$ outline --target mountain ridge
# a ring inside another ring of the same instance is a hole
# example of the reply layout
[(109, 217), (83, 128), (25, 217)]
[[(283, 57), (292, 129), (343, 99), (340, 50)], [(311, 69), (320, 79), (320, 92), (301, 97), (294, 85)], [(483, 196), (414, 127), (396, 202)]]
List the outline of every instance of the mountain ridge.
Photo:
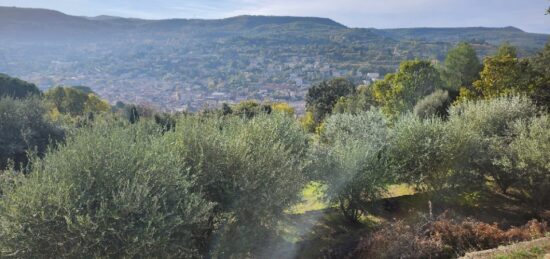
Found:
[(183, 23), (188, 22), (194, 23), (201, 22), (211, 23), (236, 22), (255, 25), (276, 24), (280, 24), (296, 22), (309, 22), (343, 28), (358, 29), (375, 29), (381, 31), (401, 31), (414, 30), (418, 31), (427, 30), (433, 31), (450, 30), (466, 30), (470, 29), (483, 30), (501, 30), (521, 32), (534, 34), (547, 35), (542, 33), (535, 33), (527, 32), (519, 28), (513, 26), (497, 27), (486, 27), (482, 26), (464, 27), (418, 27), (396, 28), (386, 28), (382, 29), (369, 27), (370, 28), (358, 27), (348, 27), (329, 18), (308, 16), (286, 16), (264, 15), (240, 15), (231, 17), (216, 19), (184, 18), (150, 19), (104, 15), (100, 15), (92, 17), (70, 15), (59, 11), (49, 9), (37, 8), (24, 8), (18, 7), (0, 6), (0, 21), (10, 18), (20, 18), (24, 14), (27, 18), (33, 15), (40, 15), (42, 19), (49, 17), (51, 21), (53, 17), (60, 18), (81, 19), (82, 21), (109, 22), (115, 20), (119, 20), (154, 23), (157, 22), (179, 22)]

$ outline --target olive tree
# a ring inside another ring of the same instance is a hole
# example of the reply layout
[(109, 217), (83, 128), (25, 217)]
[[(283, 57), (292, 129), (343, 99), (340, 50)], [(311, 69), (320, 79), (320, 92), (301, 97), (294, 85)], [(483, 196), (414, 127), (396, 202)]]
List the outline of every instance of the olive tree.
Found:
[(446, 188), (454, 187), (455, 183), (450, 180), (453, 175), (453, 170), (455, 161), (451, 144), (452, 140), (446, 129), (446, 123), (439, 118), (435, 117), (426, 119), (422, 119), (411, 114), (407, 114), (400, 117), (395, 123), (391, 130), (391, 136), (389, 140), (388, 157), (388, 168), (397, 181), (411, 184), (422, 190), (440, 190)]
[(438, 89), (433, 93), (425, 97), (418, 101), (413, 110), (414, 114), (421, 118), (430, 118), (435, 116), (445, 118), (448, 116), (448, 109), (451, 104), (451, 100), (450, 100), (448, 91), (440, 90)]
[(276, 113), (271, 115), (259, 114), (250, 118), (233, 116), (225, 117), (202, 117), (188, 116), (179, 120), (175, 131), (165, 134), (165, 138), (173, 145), (172, 153), (176, 154), (186, 161), (190, 171), (197, 180), (197, 184), (204, 192), (208, 200), (215, 203), (214, 213), (210, 219), (211, 232), (207, 234), (211, 241), (209, 247), (211, 255), (220, 257), (247, 256), (254, 253), (264, 245), (275, 230), (277, 225), (284, 217), (284, 211), (300, 199), (300, 192), (308, 181), (304, 172), (307, 150), (307, 136), (295, 120), (284, 114)]
[(471, 101), (454, 106), (449, 110), (449, 134), (453, 134), (453, 139), (460, 142), (450, 143), (453, 145), (458, 145), (455, 143), (466, 143), (460, 147), (455, 149), (463, 154), (461, 164), (467, 170), (473, 171), (479, 176), (487, 176), (491, 178), (503, 192), (507, 192), (508, 188), (518, 179), (517, 173), (511, 170), (507, 170), (495, 161), (506, 155), (509, 150), (508, 145), (513, 141), (514, 137), (512, 130), (512, 124), (519, 120), (529, 119), (538, 113), (538, 108), (529, 98), (517, 96), (518, 97), (505, 97), (489, 100)]
[(3, 194), (0, 200), (0, 253), (4, 256), (27, 258), (84, 258), (88, 257), (119, 258), (152, 257), (178, 258), (199, 256), (199, 245), (213, 205), (203, 198), (183, 160), (169, 151), (171, 143), (159, 137), (160, 129), (152, 124), (141, 124), (130, 127), (120, 127), (110, 123), (96, 122), (93, 127), (86, 127), (68, 138), (66, 143), (46, 155), (43, 160), (35, 158), (29, 176), (17, 176), (7, 185), (2, 186)]
[(544, 209), (547, 209), (550, 201), (550, 117), (547, 113), (544, 115), (527, 120), (520, 120), (515, 122), (512, 127), (512, 134), (516, 136), (507, 147), (507, 152), (495, 162), (506, 170), (516, 174), (515, 181), (511, 184), (519, 193), (520, 197), (530, 205), (531, 205), (534, 212), (540, 212)]
[(358, 222), (361, 215), (368, 214), (371, 202), (383, 194), (390, 179), (386, 173), (385, 156), (384, 152), (387, 147), (387, 126), (383, 115), (377, 109), (365, 112), (361, 112), (356, 115), (348, 114), (335, 114), (327, 119), (321, 136), (322, 142), (316, 151), (319, 153), (318, 168), (323, 172), (321, 177), (327, 185), (326, 198), (331, 202), (337, 205), (344, 216), (351, 222)]

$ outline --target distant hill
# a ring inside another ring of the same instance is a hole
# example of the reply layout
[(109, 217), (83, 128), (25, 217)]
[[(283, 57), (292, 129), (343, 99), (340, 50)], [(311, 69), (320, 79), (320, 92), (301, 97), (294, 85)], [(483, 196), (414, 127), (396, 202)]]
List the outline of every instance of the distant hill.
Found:
[[(134, 35), (141, 33), (186, 33), (207, 35), (224, 33), (222, 35), (240, 35), (248, 33), (277, 34), (281, 31), (294, 30), (308, 35), (310, 29), (323, 30), (328, 33), (340, 30), (352, 30), (341, 24), (330, 19), (314, 17), (262, 16), (256, 16), (246, 15), (217, 20), (185, 19), (149, 20), (106, 16), (88, 17), (70, 16), (54, 10), (7, 7), (0, 7), (0, 32), (3, 36), (3, 40), (27, 41), (40, 40), (64, 41), (68, 40), (72, 41), (108, 38), (117, 35), (130, 33)], [(543, 34), (527, 33), (514, 27), (496, 28), (470, 27), (472, 28), (419, 28), (354, 30), (356, 37), (365, 37), (358, 34), (362, 32), (381, 37), (389, 37), (399, 41), (412, 39), (436, 42), (453, 42), (478, 40), (493, 44), (499, 44), (505, 41), (527, 49), (538, 49), (546, 43), (548, 35)]]
[(548, 41), (549, 35), (545, 34), (528, 33), (523, 31), (519, 28), (511, 27), (497, 28), (476, 27), (464, 28), (417, 28), (395, 29), (380, 30), (387, 36), (402, 40), (407, 39), (417, 39), (433, 41), (451, 42), (468, 41), (485, 41), (490, 44), (498, 45), (504, 41), (506, 41), (514, 45), (530, 49), (538, 49)]
[(36, 84), (42, 89), (56, 85), (85, 85), (110, 101), (143, 102), (168, 109), (198, 109), (206, 105), (218, 105), (223, 101), (235, 102), (244, 99), (265, 99), (302, 104), (305, 91), (314, 83), (327, 78), (344, 76), (360, 84), (374, 80), (367, 75), (385, 74), (394, 71), (401, 61), (409, 59), (424, 59), (443, 62), (446, 52), (462, 40), (471, 43), (481, 57), (493, 53), (500, 43), (509, 42), (518, 46), (520, 55), (530, 55), (542, 48), (550, 35), (528, 33), (514, 27), (498, 28), (418, 28), (396, 29), (349, 28), (331, 19), (312, 17), (253, 16), (247, 15), (215, 20), (183, 19), (150, 20), (109, 16), (85, 17), (68, 15), (53, 10), (0, 7), (0, 72), (19, 77)]

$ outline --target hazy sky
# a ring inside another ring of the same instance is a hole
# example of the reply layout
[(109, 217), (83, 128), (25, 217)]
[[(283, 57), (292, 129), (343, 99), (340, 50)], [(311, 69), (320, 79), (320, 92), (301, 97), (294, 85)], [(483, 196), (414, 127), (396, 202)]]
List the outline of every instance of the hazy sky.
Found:
[(149, 18), (224, 18), (244, 14), (270, 15), (314, 16), (331, 18), (350, 27), (367, 27), (384, 28), (407, 27), (448, 27), (471, 26), (490, 26), (494, 27), (515, 26), (530, 32), (539, 32), (550, 33), (550, 15), (544, 15), (545, 10), (550, 4), (549, 0), (0, 0), (0, 6), (36, 7), (54, 9), (70, 14), (92, 16), (104, 14), (128, 17)]

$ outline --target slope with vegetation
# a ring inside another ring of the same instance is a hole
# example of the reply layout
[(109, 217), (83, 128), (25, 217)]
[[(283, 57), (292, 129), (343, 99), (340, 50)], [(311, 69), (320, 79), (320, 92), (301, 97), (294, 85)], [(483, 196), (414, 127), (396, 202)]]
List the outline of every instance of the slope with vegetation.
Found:
[[(550, 187), (550, 123), (548, 96), (550, 78), (546, 70), (550, 54), (548, 46), (532, 57), (518, 57), (513, 46), (505, 45), (495, 54), (478, 63), (474, 50), (467, 44), (459, 44), (440, 65), (421, 60), (404, 61), (398, 70), (372, 85), (358, 87), (351, 81), (341, 78), (320, 82), (308, 92), (306, 115), (299, 120), (288, 104), (247, 101), (194, 113), (167, 114), (139, 105), (119, 103), (112, 107), (85, 87), (57, 87), (42, 94), (0, 97), (0, 131), (2, 171), (0, 175), (0, 257), (49, 257), (62, 258), (85, 257), (268, 258), (454, 258), (473, 251), (545, 236), (548, 230)], [(28, 85), (11, 78), (1, 82), (18, 82), (17, 92)]]

